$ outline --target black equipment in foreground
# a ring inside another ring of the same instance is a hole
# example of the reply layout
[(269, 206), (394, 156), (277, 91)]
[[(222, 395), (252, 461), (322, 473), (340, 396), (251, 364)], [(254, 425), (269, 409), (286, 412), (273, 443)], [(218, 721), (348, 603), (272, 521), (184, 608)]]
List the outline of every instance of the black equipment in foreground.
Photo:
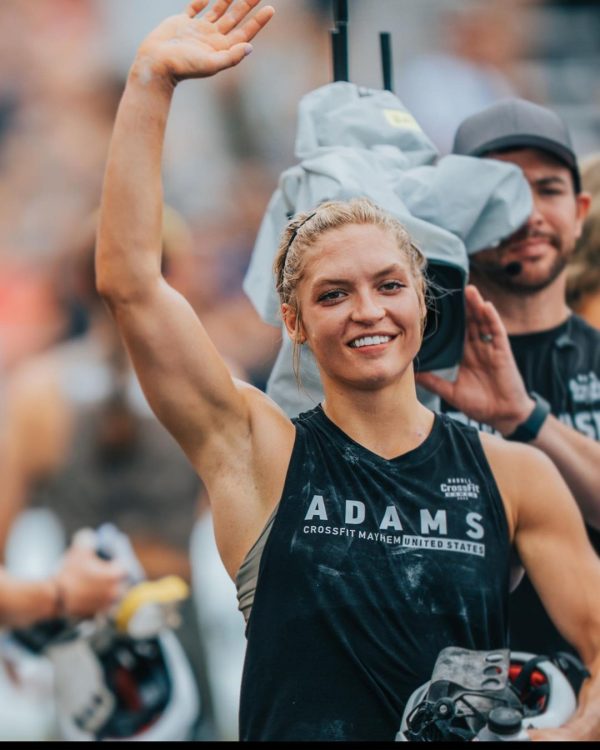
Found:
[(391, 34), (388, 32), (380, 32), (380, 45), (383, 79), (383, 88), (393, 93), (393, 72), (392, 53)]
[[(575, 692), (565, 672), (576, 662), (577, 670), (587, 673), (584, 666), (571, 655), (559, 654), (552, 658), (502, 649), (491, 651), (473, 651), (461, 648), (449, 647), (440, 652), (434, 667), (431, 680), (416, 690), (408, 700), (396, 739), (400, 741), (469, 741), (480, 735), (477, 739), (483, 739), (496, 719), (517, 718), (524, 728), (553, 728), (561, 726), (574, 714), (577, 703)], [(570, 663), (564, 663), (567, 655)]]
[(331, 31), (331, 35), (333, 58), (333, 77), (334, 81), (349, 81), (348, 28), (348, 5), (347, 0), (334, 0), (334, 18), (335, 28)]
[[(334, 82), (342, 81), (350, 82), (349, 69), (349, 54), (348, 35), (349, 13), (347, 0), (333, 0), (333, 7), (334, 27), (330, 32), (332, 47), (333, 77)], [(393, 88), (393, 78), (392, 45), (390, 32), (381, 32), (379, 36), (383, 83), (383, 89), (392, 92)]]

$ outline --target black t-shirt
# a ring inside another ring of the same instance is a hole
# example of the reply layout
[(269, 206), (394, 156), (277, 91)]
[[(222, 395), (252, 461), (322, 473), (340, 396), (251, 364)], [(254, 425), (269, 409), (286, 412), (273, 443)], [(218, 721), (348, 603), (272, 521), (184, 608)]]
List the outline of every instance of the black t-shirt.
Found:
[[(551, 404), (552, 413), (563, 422), (593, 440), (600, 440), (600, 332), (576, 315), (571, 315), (566, 322), (553, 329), (536, 333), (510, 336), (510, 343), (519, 370), (529, 391), (536, 391)], [(560, 650), (575, 651), (558, 632), (549, 618), (529, 579), (526, 576), (509, 598), (510, 643), (512, 649), (536, 653), (551, 654)], [(463, 422), (491, 432), (490, 426), (479, 424), (454, 411), (451, 406), (442, 402), (442, 411)], [(588, 526), (588, 534), (595, 549), (600, 553), (600, 532)]]
[(255, 597), (248, 625), (248, 639), (240, 702), (240, 739), (245, 740), (298, 740), (392, 741), (398, 731), (405, 703), (413, 691), (429, 680), (438, 654), (446, 645), (482, 650), (507, 646), (507, 610), (510, 545), (504, 507), (476, 431), (437, 415), (430, 434), (418, 448), (388, 461), (353, 441), (318, 408), (295, 418), (296, 438), (281, 500), (261, 558)]

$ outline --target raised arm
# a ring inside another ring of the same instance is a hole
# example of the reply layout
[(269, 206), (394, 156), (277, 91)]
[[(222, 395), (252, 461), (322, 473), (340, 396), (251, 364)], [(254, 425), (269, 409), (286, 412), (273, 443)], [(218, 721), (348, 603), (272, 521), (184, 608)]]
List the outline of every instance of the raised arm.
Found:
[(590, 545), (581, 516), (565, 482), (554, 464), (539, 450), (520, 444), (503, 442), (492, 436), (483, 435), (486, 453), (507, 507), (515, 545), (521, 560), (549, 615), (562, 634), (578, 651), (591, 674), (580, 692), (578, 709), (575, 716), (559, 730), (531, 730), (532, 738), (539, 739), (595, 740), (600, 739), (600, 623), (600, 560)]
[[(475, 287), (468, 286), (465, 294), (468, 318), (464, 354), (456, 380), (452, 382), (430, 373), (422, 373), (417, 376), (418, 383), (436, 394), (470, 418), (493, 427), (506, 437), (533, 412), (535, 403), (526, 390), (512, 353), (504, 324), (491, 302), (485, 302)], [(598, 492), (598, 467), (600, 463), (600, 444), (562, 423), (553, 415), (549, 415), (532, 444), (541, 450), (554, 461), (575, 498), (585, 519), (590, 525), (600, 529), (600, 496)]]
[(209, 0), (200, 0), (190, 3), (184, 13), (166, 19), (144, 40), (132, 65), (115, 124), (106, 171), (99, 226), (96, 265), (98, 290), (109, 304), (132, 357), (141, 384), (155, 413), (181, 444), (197, 468), (202, 469), (206, 459), (206, 441), (220, 439), (225, 446), (232, 435), (248, 434), (247, 405), (189, 303), (166, 283), (161, 274), (161, 241), (162, 209), (161, 158), (168, 115), (175, 86), (184, 79), (208, 77), (237, 64), (251, 51), (250, 41), (270, 19), (274, 10), (267, 6), (250, 15), (261, 0), (218, 0), (210, 11), (199, 17)]
[(200, 475), (210, 497), (216, 540), (224, 564), (232, 578), (259, 534), (280, 497), (295, 434), (291, 421), (263, 392), (233, 379), (231, 373), (187, 300), (168, 285), (160, 273), (162, 208), (161, 159), (168, 113), (175, 86), (184, 79), (207, 77), (239, 63), (251, 49), (249, 42), (269, 22), (274, 10), (267, 6), (252, 13), (261, 0), (218, 0), (202, 18), (196, 15), (208, 6), (208, 0), (192, 2), (184, 13), (168, 18), (143, 42), (133, 63), (117, 116), (107, 164), (101, 208), (96, 263), (98, 289), (109, 304), (127, 346), (141, 384), (154, 413), (177, 440)]

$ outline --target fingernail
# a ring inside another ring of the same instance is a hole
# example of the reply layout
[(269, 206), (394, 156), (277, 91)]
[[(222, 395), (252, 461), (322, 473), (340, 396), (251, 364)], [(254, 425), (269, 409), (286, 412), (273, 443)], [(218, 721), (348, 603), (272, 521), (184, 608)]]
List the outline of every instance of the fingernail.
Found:
[(245, 56), (247, 56), (251, 54), (253, 50), (253, 46), (249, 44), (245, 46)]

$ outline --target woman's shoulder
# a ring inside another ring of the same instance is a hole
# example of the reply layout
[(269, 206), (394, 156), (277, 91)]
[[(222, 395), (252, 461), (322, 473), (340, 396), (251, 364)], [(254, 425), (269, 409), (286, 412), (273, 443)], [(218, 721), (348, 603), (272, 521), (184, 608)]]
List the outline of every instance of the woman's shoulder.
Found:
[(522, 472), (539, 471), (544, 471), (545, 467), (553, 465), (550, 459), (541, 450), (530, 444), (507, 440), (498, 435), (480, 431), (479, 435), (483, 449), (494, 474), (513, 474), (518, 477)]
[(503, 457), (515, 459), (520, 457), (526, 460), (535, 460), (534, 457), (538, 456), (545, 457), (545, 455), (541, 450), (530, 444), (518, 441), (505, 439), (498, 434), (487, 432), (479, 431), (479, 436), (485, 451), (499, 456), (501, 461)]
[(498, 488), (510, 515), (515, 512), (524, 500), (529, 501), (544, 494), (547, 488), (558, 475), (558, 471), (549, 457), (535, 446), (515, 441), (510, 441), (496, 435), (480, 433), (482, 446)]

